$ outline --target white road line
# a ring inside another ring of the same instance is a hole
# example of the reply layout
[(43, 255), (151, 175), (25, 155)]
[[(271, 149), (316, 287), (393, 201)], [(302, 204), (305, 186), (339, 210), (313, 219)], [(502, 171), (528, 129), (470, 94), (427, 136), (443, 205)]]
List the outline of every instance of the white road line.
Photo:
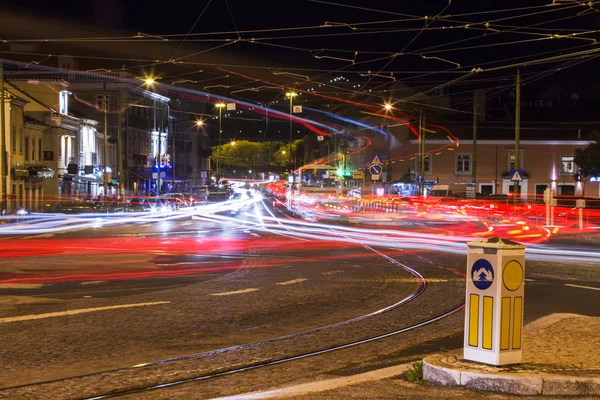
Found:
[(302, 282), (308, 280), (305, 278), (299, 278), (297, 279), (296, 279), (288, 281), (276, 283), (278, 285), (288, 285)]
[(525, 278), (524, 280), (527, 282), (533, 282), (536, 280), (532, 279)]
[(80, 314), (101, 311), (117, 309), (137, 307), (147, 306), (154, 305), (169, 304), (171, 301), (160, 301), (158, 302), (153, 302), (129, 304), (101, 307), (82, 309), (70, 310), (62, 312), (58, 312), (41, 314), (26, 315), (14, 317), (10, 317), (0, 318), (0, 323), (5, 323), (41, 319), (63, 316)]
[(0, 289), (37, 289), (41, 288), (45, 285), (43, 284), (29, 284), (9, 283), (1, 283), (0, 285)]
[(573, 287), (578, 288), (593, 290), (600, 291), (600, 288), (596, 287), (583, 286), (579, 285), (569, 284), (565, 284), (565, 286)]
[(219, 293), (213, 293), (210, 295), (215, 296), (225, 296), (239, 294), (247, 293), (257, 291), (261, 289), (255, 288), (249, 288), (247, 289), (246, 289), (235, 291)]

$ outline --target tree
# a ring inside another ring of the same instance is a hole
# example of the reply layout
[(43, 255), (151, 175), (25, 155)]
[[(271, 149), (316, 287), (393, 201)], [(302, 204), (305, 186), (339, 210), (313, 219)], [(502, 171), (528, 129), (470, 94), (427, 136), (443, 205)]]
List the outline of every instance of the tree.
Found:
[[(292, 162), (288, 145), (282, 142), (275, 141), (263, 142), (255, 142), (244, 140), (230, 142), (222, 145), (220, 151), (218, 146), (213, 147), (212, 151), (213, 157), (220, 157), (220, 164), (224, 167), (231, 169), (239, 168), (245, 170), (267, 170), (271, 168), (287, 168)], [(298, 144), (294, 143), (292, 150), (296, 149)]]
[(598, 133), (595, 142), (591, 142), (586, 148), (580, 148), (575, 150), (575, 155), (574, 160), (578, 168), (574, 175), (575, 180), (583, 182), (583, 192), (585, 195), (585, 185), (588, 180), (589, 182), (590, 177), (596, 177), (600, 175), (600, 133)]

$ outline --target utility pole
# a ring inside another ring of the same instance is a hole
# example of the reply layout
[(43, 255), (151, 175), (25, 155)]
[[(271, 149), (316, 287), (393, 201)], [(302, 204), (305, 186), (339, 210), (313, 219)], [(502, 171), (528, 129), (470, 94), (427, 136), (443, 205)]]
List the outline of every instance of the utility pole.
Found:
[[(520, 73), (517, 69), (516, 88), (516, 98), (515, 121), (515, 151), (514, 160), (515, 158), (514, 169), (518, 170), (520, 166), (520, 124), (521, 104), (520, 97), (521, 99), (520, 77)], [(520, 182), (514, 182), (514, 187), (515, 201), (518, 202), (520, 197)]]
[(222, 109), (227, 106), (224, 102), (220, 102), (215, 105), (218, 108), (219, 112), (219, 124), (218, 141), (219, 149), (218, 147), (217, 164), (217, 172), (216, 176), (217, 180), (220, 180), (220, 176), (219, 173), (220, 169), (221, 147), (222, 125)]
[(417, 186), (417, 195), (424, 195), (424, 182), (418, 182), (419, 177), (420, 175), (424, 181), (424, 158), (425, 142), (423, 126), (424, 124), (424, 119), (423, 112), (421, 109), (419, 112), (419, 131), (417, 159), (416, 174), (415, 178)]
[(108, 171), (107, 173), (108, 165), (108, 120), (107, 111), (108, 113), (107, 106), (108, 97), (105, 93), (103, 102), (104, 114), (104, 146), (103, 157), (104, 169), (103, 174), (104, 180), (103, 178), (104, 186), (104, 201), (108, 200), (107, 199), (108, 183)]
[(421, 145), (420, 169), (419, 173), (421, 177), (421, 181), (419, 187), (420, 195), (423, 196), (425, 195), (424, 185), (425, 165), (425, 149), (426, 139), (425, 132), (423, 126), (425, 123), (425, 117), (422, 111), (421, 112), (420, 132), (421, 138), (420, 137)]
[(0, 112), (0, 134), (1, 138), (0, 143), (0, 156), (2, 160), (0, 168), (1, 168), (1, 181), (2, 179), (0, 206), (0, 218), (5, 210), (6, 204), (7, 176), (7, 162), (6, 143), (5, 120), (5, 100), (4, 79), (3, 62), (0, 60), (0, 99), (1, 103)]
[(125, 179), (123, 165), (123, 155), (122, 122), (122, 111), (121, 106), (122, 106), (120, 94), (118, 96), (118, 105), (119, 109), (117, 117), (117, 144), (118, 148), (117, 149), (119, 182), (118, 195), (120, 200), (124, 195), (124, 187)]
[(289, 103), (289, 145), (290, 157), (293, 157), (293, 162), (292, 179), (293, 177), (292, 183), (294, 180), (294, 175), (293, 175), (296, 168), (296, 158), (294, 153), (292, 153), (292, 137), (293, 121), (292, 117), (293, 109), (293, 98), (298, 94), (294, 92), (290, 90), (290, 91), (286, 93), (286, 96), (289, 97), (290, 102)]
[(472, 184), (476, 184), (477, 148), (477, 133), (478, 125), (477, 127), (478, 119), (478, 104), (477, 93), (478, 92), (474, 91), (473, 96), (473, 149), (472, 153), (473, 157), (472, 164)]
[(172, 138), (172, 153), (171, 158), (172, 174), (173, 190), (175, 190), (176, 181), (175, 180), (175, 174), (176, 176), (175, 167), (175, 154), (176, 152), (175, 147), (176, 143), (175, 136), (175, 119), (173, 119), (172, 126), (172, 130), (171, 134)]

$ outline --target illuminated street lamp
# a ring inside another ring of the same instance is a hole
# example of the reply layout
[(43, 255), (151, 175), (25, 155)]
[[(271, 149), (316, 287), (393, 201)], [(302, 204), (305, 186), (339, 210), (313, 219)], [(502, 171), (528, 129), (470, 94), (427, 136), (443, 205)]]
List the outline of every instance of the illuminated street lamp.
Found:
[[(289, 115), (290, 117), (289, 122), (290, 120), (289, 137), (289, 147), (290, 155), (292, 155), (292, 150), (291, 146), (292, 140), (292, 122), (293, 102), (293, 98), (297, 96), (298, 94), (292, 91), (290, 91), (285, 94), (287, 98), (288, 97), (289, 97), (290, 103)], [(296, 163), (295, 156), (293, 161), (294, 167), (294, 171), (296, 168)]]
[(218, 103), (214, 105), (217, 107), (219, 111), (219, 141), (218, 139), (219, 147), (219, 153), (217, 157), (217, 176), (219, 176), (219, 167), (221, 152), (221, 143), (222, 125), (222, 121), (221, 123), (222, 117), (222, 109), (227, 106), (226, 105), (225, 103), (221, 102)]
[(231, 146), (235, 146), (236, 145), (236, 141), (231, 141), (230, 145), (231, 143)]
[(202, 127), (204, 124), (205, 123), (201, 120), (197, 120), (195, 124), (198, 127)]
[(386, 111), (391, 111), (393, 107), (392, 106), (390, 103), (386, 103), (385, 102), (384, 107)]

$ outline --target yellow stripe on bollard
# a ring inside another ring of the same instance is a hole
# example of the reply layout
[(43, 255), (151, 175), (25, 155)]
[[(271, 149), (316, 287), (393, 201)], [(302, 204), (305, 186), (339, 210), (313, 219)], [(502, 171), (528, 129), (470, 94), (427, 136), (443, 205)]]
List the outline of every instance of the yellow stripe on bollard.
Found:
[(493, 326), (493, 297), (489, 296), (484, 296), (483, 301), (483, 318), (482, 341), (482, 348), (492, 350)]
[(468, 342), (470, 346), (478, 347), (478, 339), (479, 317), (479, 295), (475, 294), (471, 294), (469, 304), (469, 337)]
[(513, 323), (513, 336), (512, 349), (521, 349), (521, 338), (523, 303), (523, 297), (515, 297), (514, 300)]
[(510, 315), (511, 297), (502, 297), (501, 317), (500, 348), (502, 350), (509, 350), (510, 346), (509, 340), (510, 338)]

